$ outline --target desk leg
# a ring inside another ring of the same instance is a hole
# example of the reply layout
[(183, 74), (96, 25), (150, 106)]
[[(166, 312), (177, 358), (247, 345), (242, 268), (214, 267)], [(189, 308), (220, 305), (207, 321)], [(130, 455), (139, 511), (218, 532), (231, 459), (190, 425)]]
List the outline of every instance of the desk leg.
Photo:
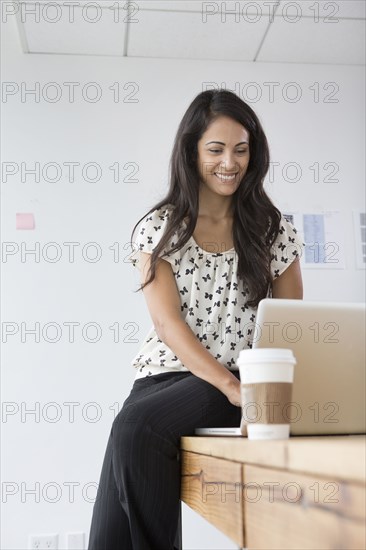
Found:
[(177, 530), (176, 537), (175, 536), (174, 546), (175, 550), (182, 550), (182, 509), (181, 502), (180, 500), (179, 509), (179, 514)]

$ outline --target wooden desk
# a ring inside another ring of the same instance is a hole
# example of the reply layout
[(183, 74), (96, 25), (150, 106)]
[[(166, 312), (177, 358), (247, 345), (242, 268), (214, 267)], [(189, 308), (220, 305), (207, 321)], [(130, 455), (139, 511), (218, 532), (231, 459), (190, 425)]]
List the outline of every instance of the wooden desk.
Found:
[(366, 473), (366, 435), (346, 436), (314, 436), (291, 437), (287, 440), (255, 441), (246, 438), (189, 436), (181, 438), (181, 455), (182, 467), (181, 500), (208, 520), (241, 547), (252, 549), (317, 549), (366, 549), (365, 509), (366, 503), (365, 481)]

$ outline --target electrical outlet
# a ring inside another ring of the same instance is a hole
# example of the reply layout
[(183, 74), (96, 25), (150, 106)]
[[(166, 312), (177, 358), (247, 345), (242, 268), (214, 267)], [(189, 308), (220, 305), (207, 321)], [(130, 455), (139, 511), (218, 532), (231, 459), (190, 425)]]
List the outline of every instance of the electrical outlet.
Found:
[(67, 549), (70, 550), (84, 550), (84, 535), (86, 535), (82, 532), (77, 532), (79, 533), (68, 533), (66, 534), (67, 538)]
[(29, 543), (28, 548), (32, 550), (58, 550), (58, 534), (48, 534), (46, 535), (29, 535)]

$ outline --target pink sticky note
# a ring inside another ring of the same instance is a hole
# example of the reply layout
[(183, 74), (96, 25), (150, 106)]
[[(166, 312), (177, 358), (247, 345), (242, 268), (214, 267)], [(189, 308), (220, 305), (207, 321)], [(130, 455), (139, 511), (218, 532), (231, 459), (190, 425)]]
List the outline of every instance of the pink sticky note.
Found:
[(35, 225), (34, 216), (32, 213), (16, 213), (16, 229), (20, 229), (27, 230), (34, 229)]

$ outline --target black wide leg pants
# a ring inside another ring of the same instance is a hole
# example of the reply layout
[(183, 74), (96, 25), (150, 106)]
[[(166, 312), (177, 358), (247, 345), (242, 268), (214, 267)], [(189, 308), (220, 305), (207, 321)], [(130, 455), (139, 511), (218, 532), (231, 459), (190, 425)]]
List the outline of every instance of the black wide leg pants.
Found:
[[(134, 383), (131, 391), (113, 422), (107, 445), (94, 506), (89, 538), (88, 550), (174, 550), (180, 510), (180, 436), (193, 435), (195, 427), (227, 427), (240, 425), (241, 408), (231, 404), (223, 393), (207, 382), (189, 372), (170, 372), (137, 379)], [(235, 370), (234, 374), (239, 380), (239, 373)]]

